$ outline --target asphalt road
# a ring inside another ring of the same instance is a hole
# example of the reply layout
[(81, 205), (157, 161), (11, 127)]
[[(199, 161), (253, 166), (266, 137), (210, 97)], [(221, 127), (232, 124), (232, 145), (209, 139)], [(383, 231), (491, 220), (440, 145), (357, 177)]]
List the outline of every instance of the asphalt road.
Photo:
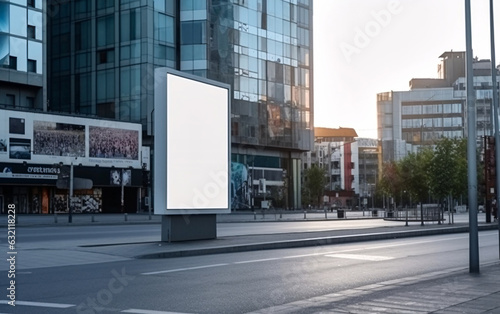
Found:
[[(164, 259), (144, 260), (125, 259), (103, 263), (85, 264), (75, 266), (32, 268), (16, 273), (16, 293), (18, 304), (15, 309), (6, 305), (0, 305), (0, 312), (11, 313), (170, 313), (244, 313), (283, 304), (389, 280), (410, 277), (448, 268), (468, 267), (468, 234), (452, 234), (439, 236), (411, 238), (314, 247)], [(498, 232), (494, 231), (479, 232), (481, 263), (495, 262), (498, 258)], [(0, 277), (7, 278), (7, 273), (2, 271)]]
[[(49, 226), (17, 228), (16, 233), (16, 241), (18, 247), (60, 247), (80, 245), (89, 245), (123, 243), (135, 243), (161, 241), (161, 228), (159, 224), (138, 224), (136, 225), (112, 225), (62, 226), (51, 227)], [(389, 226), (403, 226), (405, 222), (385, 221), (381, 219), (356, 219), (352, 220), (305, 221), (261, 222), (244, 223), (240, 222), (232, 223), (217, 223), (217, 233), (218, 237), (246, 235), (273, 234), (301, 232), (313, 232), (333, 230), (365, 229)], [(6, 238), (0, 238), (0, 244), (6, 244)], [(411, 223), (420, 225), (420, 221)]]

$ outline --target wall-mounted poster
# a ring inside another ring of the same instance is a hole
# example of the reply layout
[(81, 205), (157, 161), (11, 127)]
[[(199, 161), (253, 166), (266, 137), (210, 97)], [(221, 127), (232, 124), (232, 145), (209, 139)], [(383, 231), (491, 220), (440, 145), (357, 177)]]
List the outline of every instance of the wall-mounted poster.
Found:
[(89, 126), (89, 141), (90, 147), (89, 149), (90, 157), (103, 158), (136, 160), (139, 156), (139, 136), (138, 131), (134, 130)]
[(33, 126), (34, 154), (39, 155), (67, 156), (72, 157), (85, 157), (85, 125), (80, 125), (47, 121), (34, 121)]
[(9, 133), (14, 134), (20, 134), (24, 135), (25, 133), (25, 119), (21, 118), (9, 118)]
[(62, 163), (67, 165), (71, 163), (86, 166), (114, 166), (118, 168), (127, 168), (142, 169), (141, 151), (142, 145), (142, 124), (134, 123), (53, 114), (0, 109), (0, 162), (8, 162), (21, 163), (27, 159), (34, 163), (51, 165)]
[(10, 138), (9, 141), (9, 158), (13, 159), (17, 159), (30, 160), (31, 158), (31, 140), (29, 139)]

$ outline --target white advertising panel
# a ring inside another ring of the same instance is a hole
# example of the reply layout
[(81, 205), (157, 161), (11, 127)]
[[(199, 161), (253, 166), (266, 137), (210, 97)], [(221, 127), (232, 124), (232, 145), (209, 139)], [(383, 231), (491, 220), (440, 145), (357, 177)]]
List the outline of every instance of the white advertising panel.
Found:
[(88, 166), (113, 166), (121, 168), (141, 168), (140, 151), (142, 144), (142, 128), (140, 124), (58, 115), (10, 110), (0, 110), (0, 162), (22, 163), (26, 162), (51, 165), (62, 162), (66, 164), (73, 163)]
[(154, 204), (155, 214), (201, 214), (228, 213), (230, 209), (230, 142), (229, 138), (230, 86), (221, 83), (189, 75), (164, 68), (155, 71), (154, 168)]

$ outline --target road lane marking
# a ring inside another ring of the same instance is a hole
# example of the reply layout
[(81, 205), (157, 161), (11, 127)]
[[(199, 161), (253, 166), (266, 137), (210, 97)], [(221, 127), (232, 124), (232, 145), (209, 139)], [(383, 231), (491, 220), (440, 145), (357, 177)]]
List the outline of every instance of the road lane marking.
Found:
[(244, 261), (234, 262), (231, 264), (245, 264), (249, 263), (264, 262), (268, 261), (279, 260), (283, 259), (282, 257), (279, 257), (275, 258), (270, 258), (264, 259), (250, 260)]
[(393, 257), (381, 256), (366, 255), (352, 254), (329, 254), (324, 256), (329, 257), (347, 259), (363, 260), (368, 261), (384, 261), (394, 259)]
[[(16, 306), (19, 305), (30, 306), (39, 307), (58, 308), (68, 308), (76, 306), (77, 305), (71, 304), (51, 303), (38, 302), (24, 301), (19, 301), (15, 301)], [(0, 304), (8, 304), (9, 300), (0, 300)]]
[(167, 270), (151, 272), (141, 273), (141, 275), (153, 275), (166, 273), (179, 272), (183, 271), (196, 270), (200, 269), (218, 267), (230, 265), (227, 263), (223, 263), (219, 264), (205, 265), (199, 266), (184, 268), (182, 268)]
[[(321, 256), (336, 255), (349, 252), (353, 252), (366, 251), (370, 250), (404, 246), (419, 244), (431, 243), (435, 243), (441, 241), (449, 241), (461, 239), (468, 238), (468, 233), (467, 235), (459, 236), (448, 237), (443, 239), (436, 239), (417, 241), (399, 243), (391, 244), (385, 244), (376, 246), (368, 247), (356, 248), (333, 251), (322, 252), (318, 252), (307, 254), (296, 255), (279, 257), (274, 258), (260, 259), (242, 261), (229, 263), (209, 265), (199, 266), (193, 267), (159, 271), (143, 273), (140, 275), (151, 275), (184, 271), (215, 267), (232, 265), (253, 263), (279, 260), (299, 258), (304, 258), (317, 256)], [(395, 259), (392, 257), (388, 259)]]
[(187, 313), (176, 312), (160, 311), (149, 310), (133, 309), (127, 309), (129, 310), (125, 310), (121, 311), (121, 313), (125, 313), (142, 314), (189, 314)]

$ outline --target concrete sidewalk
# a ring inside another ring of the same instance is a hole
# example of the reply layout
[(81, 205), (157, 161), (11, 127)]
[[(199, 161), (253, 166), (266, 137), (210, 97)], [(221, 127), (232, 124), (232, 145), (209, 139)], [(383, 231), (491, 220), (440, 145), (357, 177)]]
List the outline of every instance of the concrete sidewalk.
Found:
[(271, 313), (280, 314), (298, 313), (302, 314), (311, 313), (392, 313), (396, 314), (409, 313), (437, 313), (441, 314), (474, 313), (488, 313), (493, 314), (500, 313), (500, 262), (482, 266), (481, 274), (470, 274), (467, 270), (462, 268), (445, 270), (418, 276), (398, 279), (315, 297), (308, 299), (262, 309), (252, 313), (257, 314)]

